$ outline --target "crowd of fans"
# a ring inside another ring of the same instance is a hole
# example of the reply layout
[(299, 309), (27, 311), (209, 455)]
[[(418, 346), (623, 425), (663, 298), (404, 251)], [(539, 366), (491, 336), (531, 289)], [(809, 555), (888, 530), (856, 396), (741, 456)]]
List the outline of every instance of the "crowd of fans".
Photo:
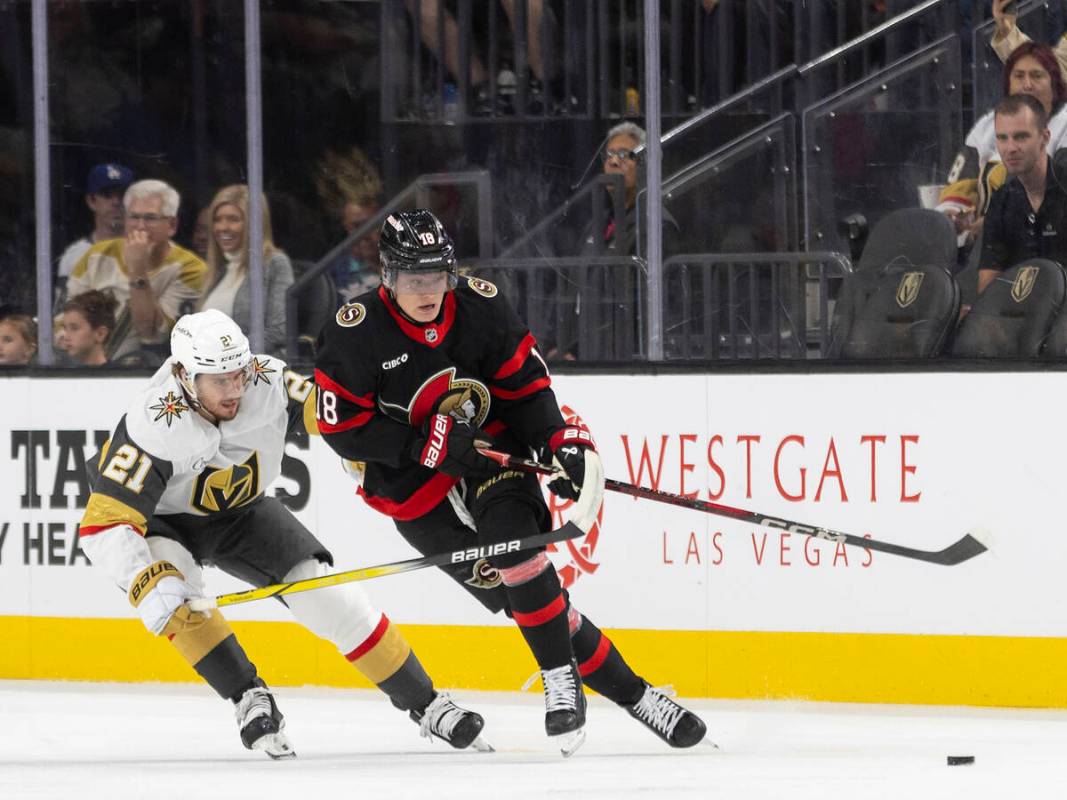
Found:
[[(293, 261), (275, 238), (267, 197), (253, 201), (245, 184), (232, 184), (217, 190), (211, 202), (196, 209), (188, 240), (177, 241), (183, 201), (175, 187), (157, 177), (137, 175), (126, 165), (112, 161), (93, 165), (84, 182), (84, 201), (92, 216), (92, 228), (64, 248), (56, 266), (53, 328), (58, 364), (154, 366), (163, 358), (169, 328), (182, 313), (211, 308), (222, 310), (247, 330), (252, 326), (248, 214), (261, 214), (263, 237), (262, 266), (265, 306), (264, 351), (280, 354), (286, 343), (286, 293), (307, 262)], [(959, 236), (960, 264), (977, 262), (979, 293), (1001, 272), (1024, 258), (1048, 257), (1067, 265), (1067, 196), (1055, 154), (1067, 145), (1067, 38), (1052, 47), (1030, 41), (1017, 27), (1006, 0), (994, 0), (992, 9), (997, 25), (992, 45), (1004, 61), (1004, 101), (977, 120), (947, 178), (936, 208), (952, 220)], [(327, 272), (340, 302), (379, 283), (376, 225), (385, 201), (383, 183), (375, 164), (358, 148), (325, 151), (311, 179), (326, 215), (347, 233), (365, 231), (330, 263)], [(594, 219), (571, 235), (573, 254), (635, 254), (636, 203), (645, 131), (629, 120), (608, 129), (600, 152), (603, 175), (619, 175), (622, 184), (607, 183), (606, 219)], [(35, 357), (38, 319), (8, 310), (0, 320), (0, 364), (30, 364)], [(556, 80), (547, 65), (558, 61), (558, 53), (542, 58), (541, 47), (552, 40), (532, 34), (556, 24), (550, 8), (536, 1), (529, 6), (530, 67), (538, 85)], [(561, 319), (583, 303), (574, 281), (560, 280), (555, 300), (561, 320), (553, 340), (546, 342), (551, 356), (568, 360), (578, 357), (576, 338)], [(417, 4), (423, 19), (422, 38), (453, 74), (459, 67), (451, 35), (436, 35), (438, 20), (448, 28), (455, 21), (433, 1)], [(479, 90), (486, 79), (484, 65), (475, 57), (468, 65), (471, 85)], [(611, 193), (619, 185), (625, 194), (621, 219), (614, 219)], [(499, 0), (509, 23), (514, 23), (514, 3)], [(718, 3), (704, 2), (705, 12), (712, 15)], [(677, 227), (665, 208), (664, 223)]]
[[(265, 303), (264, 352), (279, 354), (284, 350), (286, 329), (286, 292), (294, 282), (294, 267), (287, 253), (275, 243), (268, 200), (261, 196), (257, 210), (251, 202), (247, 185), (235, 184), (219, 189), (210, 203), (199, 211), (188, 249), (174, 239), (182, 207), (180, 193), (162, 179), (136, 179), (130, 167), (112, 162), (94, 165), (85, 182), (85, 201), (93, 216), (93, 229), (63, 249), (56, 268), (53, 328), (57, 362), (67, 366), (156, 366), (165, 358), (170, 327), (181, 314), (216, 308), (231, 317), (245, 330), (251, 329), (251, 297), (248, 214), (262, 214), (262, 263)], [(352, 232), (382, 208), (382, 184), (374, 166), (357, 147), (346, 153), (327, 152), (322, 161), (316, 183), (323, 201), (347, 232)], [(329, 269), (337, 303), (379, 284), (376, 229), (358, 239)], [(33, 364), (37, 349), (37, 322), (30, 314), (8, 310), (0, 314), (0, 366)]]

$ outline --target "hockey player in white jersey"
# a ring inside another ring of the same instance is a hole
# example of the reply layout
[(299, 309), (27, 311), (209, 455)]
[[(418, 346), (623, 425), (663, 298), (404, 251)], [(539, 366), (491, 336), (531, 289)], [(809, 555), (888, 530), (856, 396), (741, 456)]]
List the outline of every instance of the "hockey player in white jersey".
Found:
[[(263, 493), (279, 474), (287, 430), (301, 424), (316, 435), (313, 386), (273, 357), (252, 354), (242, 330), (222, 312), (209, 310), (180, 318), (171, 334), (171, 356), (130, 404), (90, 470), (92, 491), (80, 527), (80, 545), (95, 566), (103, 570), (125, 591), (149, 632), (168, 637), (178, 651), (220, 696), (233, 701), (242, 744), (276, 758), (294, 757), (277, 704), (220, 612), (192, 612), (186, 602), (204, 595), (202, 566), (212, 565), (256, 587), (324, 575), (333, 561), (329, 552), (278, 500)], [(461, 709), (435, 688), (405, 639), (355, 583), (286, 597), (285, 602), (299, 622), (331, 643), (417, 723), (426, 737), (437, 736), (457, 748), (487, 747), (479, 736), (484, 723), (481, 715)]]

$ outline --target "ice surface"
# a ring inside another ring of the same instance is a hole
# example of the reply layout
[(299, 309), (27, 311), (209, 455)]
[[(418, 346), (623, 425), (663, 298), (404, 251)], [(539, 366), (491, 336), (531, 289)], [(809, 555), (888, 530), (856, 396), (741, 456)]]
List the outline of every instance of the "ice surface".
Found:
[[(279, 763), (241, 748), (230, 708), (205, 687), (0, 681), (0, 800), (126, 798), (353, 800), (368, 798), (583, 798), (769, 798), (792, 800), (840, 798), (946, 799), (1067, 797), (1067, 712), (1057, 711), (685, 700), (703, 715), (720, 750), (703, 747), (674, 752), (607, 701), (591, 697), (587, 742), (571, 760), (557, 756), (544, 735), (541, 694), (455, 692), (458, 702), (483, 713), (494, 754), (462, 752), (419, 738), (417, 727), (374, 691), (281, 687), (276, 692), (298, 759)], [(948, 767), (947, 755), (976, 755), (974, 765)]]

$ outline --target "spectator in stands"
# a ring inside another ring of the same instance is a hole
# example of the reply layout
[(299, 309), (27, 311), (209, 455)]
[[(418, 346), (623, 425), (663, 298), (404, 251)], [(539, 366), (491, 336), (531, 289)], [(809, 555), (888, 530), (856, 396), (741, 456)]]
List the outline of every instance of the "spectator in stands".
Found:
[(1027, 258), (1049, 258), (1067, 265), (1067, 191), (1057, 178), (1046, 148), (1049, 136), (1045, 107), (1030, 95), (1012, 95), (1000, 101), (995, 109), (995, 125), (998, 149), (1009, 176), (1007, 183), (993, 195), (986, 217), (978, 277), (979, 294), (1004, 270)]
[(125, 237), (102, 241), (93, 245), (75, 265), (68, 283), (68, 295), (73, 296), (92, 289), (110, 290), (119, 302), (120, 308), (116, 325), (108, 344), (108, 358), (115, 361), (139, 350), (166, 347), (169, 331), (178, 317), (193, 310), (199, 300), (206, 266), (195, 254), (171, 241), (177, 227), (180, 197), (177, 191), (163, 181), (143, 180), (131, 184), (124, 195)]
[[(530, 99), (527, 113), (540, 113), (544, 108), (543, 88), (546, 81), (555, 78), (558, 70), (550, 68), (554, 54), (544, 52), (543, 45), (546, 41), (551, 48), (556, 38), (556, 23), (554, 15), (544, 0), (526, 0), (526, 42), (528, 63), (534, 78), (530, 82)], [(453, 14), (444, 4), (443, 0), (404, 0), (410, 14), (419, 13), (419, 29), (423, 44), (443, 60), (446, 69), (456, 81), (460, 80), (460, 45), (459, 26)], [(488, 71), (479, 53), (471, 47), (469, 72), (473, 115), (486, 115), (494, 110), (504, 113), (515, 113), (515, 109), (509, 106), (508, 94), (514, 94), (514, 74), (502, 70), (497, 79), (497, 108), (493, 108), (494, 98), (490, 97)], [(499, 0), (513, 33), (516, 29), (517, 0)], [(443, 38), (438, 31), (439, 18), (444, 26)], [(544, 37), (542, 31), (546, 24), (550, 32)], [(484, 5), (477, 13), (489, 14)], [(561, 97), (562, 91), (553, 91), (553, 97)], [(444, 47), (443, 57), (439, 50), (442, 43)]]
[[(381, 210), (383, 189), (378, 171), (366, 155), (357, 147), (352, 147), (345, 155), (329, 151), (318, 164), (316, 187), (325, 207), (340, 223), (346, 233), (350, 234), (369, 220)], [(353, 243), (351, 249), (339, 257), (331, 266), (329, 270), (341, 302), (380, 285), (380, 268), (378, 260), (378, 241), (380, 224), (374, 224), (366, 235)]]
[[(622, 122), (609, 130), (603, 152), (603, 173), (607, 175), (617, 174), (623, 177), (625, 219), (619, 222), (610, 216), (613, 211), (613, 203), (607, 203), (608, 220), (604, 221), (592, 220), (581, 236), (580, 247), (583, 254), (591, 255), (607, 251), (628, 255), (635, 255), (637, 230), (636, 203), (638, 187), (639, 148), (646, 144), (646, 132), (633, 122)], [(663, 218), (664, 224), (676, 229), (678, 224), (664, 207)], [(610, 184), (607, 189), (610, 194), (615, 188)]]
[(61, 318), (62, 337), (57, 337), (57, 349), (62, 347), (73, 364), (83, 366), (99, 366), (108, 363), (106, 343), (115, 327), (118, 302), (111, 293), (97, 290), (90, 290), (72, 297), (63, 305)]
[(94, 226), (89, 234), (71, 243), (64, 251), (60, 258), (56, 283), (56, 296), (60, 306), (65, 295), (65, 285), (75, 265), (90, 247), (95, 243), (122, 236), (124, 229), (124, 211), (122, 199), (124, 193), (133, 180), (133, 173), (128, 167), (117, 163), (102, 163), (93, 167), (87, 175), (85, 202), (93, 214)]
[[(1007, 61), (1008, 57), (1021, 45), (1030, 41), (1030, 38), (1017, 27), (1017, 14), (1014, 10), (1017, 6), (1016, 0), (993, 0), (992, 15), (996, 22), (994, 34), (991, 40), (991, 45), (998, 56), (1003, 61)], [(1053, 52), (1058, 63), (1062, 74), (1067, 78), (1067, 32), (1056, 43), (1053, 48)]]
[[(981, 227), (981, 221), (987, 211), (992, 193), (1005, 182), (1007, 174), (998, 154), (992, 110), (977, 121), (967, 136), (963, 150), (958, 154), (936, 208), (952, 218), (964, 244), (971, 243)], [(1050, 134), (1047, 146), (1049, 155), (1067, 144), (1067, 86), (1055, 57), (1046, 45), (1024, 42), (1008, 56), (1004, 71), (1004, 96), (1020, 94), (1034, 96), (1044, 108)]]
[(0, 365), (24, 365), (31, 362), (36, 352), (37, 346), (37, 325), (30, 316), (23, 314), (10, 314), (0, 318)]
[[(198, 310), (217, 309), (233, 319), (244, 330), (251, 329), (251, 283), (248, 279), (249, 267), (249, 225), (250, 203), (248, 186), (239, 184), (225, 187), (216, 194), (210, 206), (211, 236), (208, 247), (207, 268), (204, 281), (204, 294)], [(260, 204), (263, 233), (263, 272), (265, 283), (265, 318), (263, 351), (274, 354), (283, 351), (286, 332), (286, 291), (294, 282), (292, 265), (286, 253), (274, 245), (269, 208), (266, 198), (262, 196)]]

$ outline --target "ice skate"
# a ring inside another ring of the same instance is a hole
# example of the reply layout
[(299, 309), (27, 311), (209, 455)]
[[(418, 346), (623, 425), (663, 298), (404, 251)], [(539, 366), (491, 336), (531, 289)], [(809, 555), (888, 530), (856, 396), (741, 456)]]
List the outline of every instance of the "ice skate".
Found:
[(675, 702), (671, 698), (675, 693), (672, 687), (652, 687), (645, 681), (645, 690), (640, 699), (632, 705), (623, 704), (630, 715), (639, 721), (672, 747), (679, 748), (691, 747), (703, 740), (706, 734), (706, 725), (700, 718)]
[(546, 708), (545, 725), (547, 735), (557, 743), (563, 755), (569, 758), (581, 745), (585, 739), (586, 701), (576, 663), (572, 660), (568, 665), (553, 669), (540, 671), (544, 688)]
[(285, 725), (284, 718), (278, 709), (273, 697), (265, 686), (257, 686), (246, 690), (236, 705), (235, 714), (242, 742), (247, 749), (263, 751), (274, 760), (295, 758), (296, 754), (283, 730)]
[(494, 752), (493, 748), (479, 735), (484, 726), (484, 719), (478, 714), (461, 708), (454, 704), (446, 693), (437, 693), (432, 701), (422, 711), (410, 710), (410, 718), (420, 724), (420, 733), (427, 738), (437, 737), (457, 749), (464, 749), (470, 746), (481, 752)]

